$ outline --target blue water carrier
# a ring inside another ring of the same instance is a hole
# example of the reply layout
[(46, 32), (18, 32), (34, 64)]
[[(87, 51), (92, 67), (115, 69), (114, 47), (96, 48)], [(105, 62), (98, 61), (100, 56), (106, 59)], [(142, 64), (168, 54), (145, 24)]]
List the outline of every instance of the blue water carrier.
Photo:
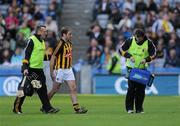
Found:
[(129, 80), (136, 82), (141, 84), (146, 85), (149, 87), (151, 87), (152, 84), (154, 79), (154, 75), (153, 74), (152, 75), (150, 71), (142, 69), (136, 68), (132, 68), (129, 74)]

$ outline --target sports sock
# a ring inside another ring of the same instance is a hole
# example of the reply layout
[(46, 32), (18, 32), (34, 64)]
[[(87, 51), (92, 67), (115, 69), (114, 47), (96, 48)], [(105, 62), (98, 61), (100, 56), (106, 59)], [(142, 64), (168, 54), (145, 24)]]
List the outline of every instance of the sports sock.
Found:
[(79, 103), (75, 103), (74, 105), (73, 103), (73, 107), (75, 111), (78, 111), (80, 108)]

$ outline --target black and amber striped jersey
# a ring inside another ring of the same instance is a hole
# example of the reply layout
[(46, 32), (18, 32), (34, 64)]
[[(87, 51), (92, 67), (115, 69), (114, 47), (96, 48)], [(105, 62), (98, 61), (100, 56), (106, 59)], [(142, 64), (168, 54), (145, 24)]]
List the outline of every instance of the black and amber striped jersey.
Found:
[[(61, 44), (61, 45), (56, 54), (55, 53), (56, 59), (55, 68), (56, 70), (60, 68), (63, 69), (67, 69), (72, 67), (72, 43), (70, 42), (66, 42), (62, 39), (61, 38), (59, 44)], [(57, 45), (56, 49), (58, 47)]]

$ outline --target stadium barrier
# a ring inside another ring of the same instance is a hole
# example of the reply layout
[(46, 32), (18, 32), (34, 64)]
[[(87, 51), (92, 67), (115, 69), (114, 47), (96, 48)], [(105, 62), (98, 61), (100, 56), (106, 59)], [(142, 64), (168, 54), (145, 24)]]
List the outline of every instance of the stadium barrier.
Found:
[(21, 66), (0, 66), (0, 83), (1, 81), (0, 88), (0, 96), (15, 96), (16, 94), (17, 89), (18, 85), (21, 80), (22, 76), (21, 71)]
[[(77, 74), (78, 87), (78, 91), (80, 91), (80, 93), (87, 94), (116, 94), (125, 95), (127, 91), (127, 79), (125, 79), (123, 74), (121, 75), (112, 75), (101, 73), (102, 74), (95, 73), (97, 74), (91, 74), (92, 72), (92, 68), (88, 66), (83, 66), (81, 72)], [(180, 95), (180, 68), (171, 68), (167, 69), (159, 69), (151, 70), (155, 75), (155, 79), (152, 86), (151, 87), (146, 89), (146, 94), (151, 95)], [(1, 81), (0, 88), (0, 96), (15, 96), (16, 94), (18, 84), (21, 80), (22, 76), (21, 71), (21, 66), (0, 66), (0, 83)], [(52, 82), (50, 78), (48, 77), (49, 75), (49, 68), (48, 69), (49, 64), (48, 61), (45, 65), (45, 74), (48, 74), (48, 75), (46, 75), (48, 91), (52, 86)], [(66, 93), (68, 92), (67, 88), (63, 88), (59, 91), (62, 93)], [(80, 81), (80, 86), (79, 84)]]
[[(86, 94), (92, 93), (93, 94), (114, 94), (125, 95), (127, 92), (128, 85), (127, 83), (127, 79), (125, 78), (126, 70), (126, 69), (121, 70), (122, 74), (115, 74), (117, 75), (108, 74), (108, 72), (107, 71), (103, 69), (93, 68), (87, 65), (87, 66), (82, 67), (81, 72), (81, 84), (80, 82), (81, 88), (81, 93)], [(153, 84), (149, 89), (147, 86), (146, 90), (146, 94), (149, 95), (180, 95), (180, 68), (161, 68), (149, 67), (148, 69), (153, 73), (155, 74), (155, 78)], [(87, 74), (87, 73), (91, 73), (92, 74)]]
[[(15, 96), (16, 94), (18, 85), (22, 78), (21, 67), (21, 65), (12, 65), (2, 66), (1, 64), (0, 69), (0, 83), (1, 81), (0, 88), (0, 96)], [(49, 67), (50, 62), (49, 61), (45, 61), (44, 64), (44, 71), (46, 78), (46, 85), (49, 92), (52, 87), (52, 83), (53, 83), (50, 76), (50, 71)], [(59, 92), (60, 93), (69, 93), (69, 90), (67, 84), (63, 84), (60, 89)], [(76, 72), (75, 75), (77, 83), (77, 87), (79, 87), (80, 76), (78, 72)], [(79, 93), (80, 88), (77, 88), (77, 89)]]
[[(98, 74), (100, 75), (95, 75), (93, 79), (93, 93), (96, 94), (116, 94), (125, 95), (127, 92), (127, 79), (123, 77), (125, 76), (113, 75), (108, 75)], [(151, 87), (149, 88), (148, 86), (146, 89), (146, 94), (149, 95), (174, 95), (172, 96), (180, 95), (180, 74), (176, 73), (178, 74), (155, 74), (155, 78), (153, 83)]]

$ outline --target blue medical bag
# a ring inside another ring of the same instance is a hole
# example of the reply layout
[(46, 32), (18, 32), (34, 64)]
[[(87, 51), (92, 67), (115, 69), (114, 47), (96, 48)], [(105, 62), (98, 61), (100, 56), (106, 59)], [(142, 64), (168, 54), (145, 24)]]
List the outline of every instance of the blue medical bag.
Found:
[(154, 75), (152, 75), (150, 71), (142, 69), (136, 68), (132, 68), (129, 74), (129, 80), (142, 84), (147, 85), (149, 87), (151, 87), (152, 84), (154, 79)]

